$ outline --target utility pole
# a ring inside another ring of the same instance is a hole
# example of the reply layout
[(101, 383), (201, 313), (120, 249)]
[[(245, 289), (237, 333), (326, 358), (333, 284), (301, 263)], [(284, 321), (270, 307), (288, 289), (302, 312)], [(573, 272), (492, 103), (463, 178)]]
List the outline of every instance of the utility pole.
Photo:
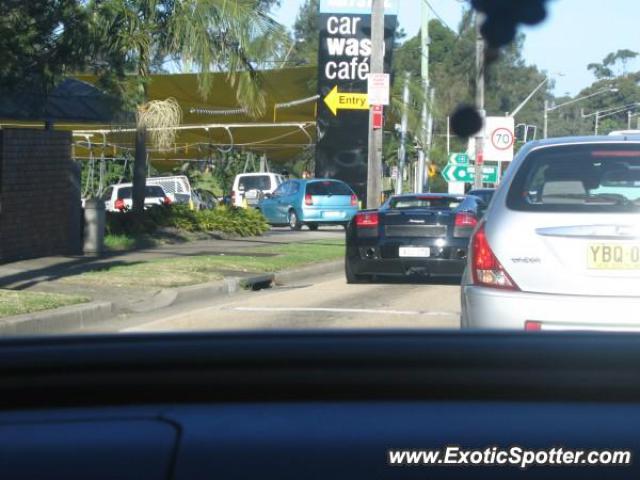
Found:
[(427, 151), (428, 103), (430, 88), (429, 73), (430, 41), (429, 31), (430, 13), (429, 7), (425, 1), (421, 1), (421, 50), (422, 54), (421, 61), (421, 76), (423, 84), (424, 96), (422, 112), (421, 116), (420, 141), (422, 147), (419, 152), (418, 165), (418, 172), (417, 193), (421, 193), (424, 191)]
[(543, 133), (543, 138), (546, 139), (548, 138), (548, 119), (549, 105), (549, 101), (545, 99), (544, 104), (544, 112)]
[(406, 141), (408, 126), (408, 111), (410, 99), (410, 74), (405, 72), (405, 78), (403, 96), (403, 108), (401, 124), (401, 139), (398, 156), (399, 163), (398, 168), (398, 176), (396, 184), (396, 194), (403, 194), (403, 186), (404, 174), (406, 163)]
[[(430, 108), (427, 122), (426, 141), (426, 146), (425, 150), (426, 154), (426, 164), (430, 164), (430, 154), (432, 143), (433, 135), (432, 137), (433, 129), (433, 109), (435, 98), (435, 88), (431, 87), (430, 90), (429, 102)], [(429, 182), (427, 179), (427, 191), (431, 191)], [(428, 174), (427, 177), (428, 180)]]
[(474, 188), (482, 188), (482, 169), (484, 150), (484, 120), (486, 115), (485, 108), (485, 47), (484, 40), (481, 33), (481, 27), (484, 20), (484, 15), (478, 12), (476, 15), (476, 107), (482, 118), (483, 122), (483, 126), (476, 136), (476, 156), (475, 165)]
[[(368, 169), (367, 188), (367, 208), (371, 209), (376, 208), (380, 205), (382, 198), (382, 165), (383, 133), (383, 129), (374, 129), (373, 109), (370, 107), (369, 131)], [(384, 73), (384, 31), (385, 17), (384, 0), (373, 0), (372, 5), (372, 49), (370, 71), (371, 74)]]

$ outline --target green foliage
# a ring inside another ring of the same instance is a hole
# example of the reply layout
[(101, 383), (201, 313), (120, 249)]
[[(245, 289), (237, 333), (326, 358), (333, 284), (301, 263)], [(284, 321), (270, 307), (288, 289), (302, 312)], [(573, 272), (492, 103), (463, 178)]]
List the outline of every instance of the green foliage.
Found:
[(124, 235), (129, 236), (150, 235), (154, 233), (160, 228), (174, 228), (180, 231), (189, 232), (216, 232), (243, 237), (260, 235), (268, 231), (269, 227), (261, 213), (254, 209), (244, 209), (221, 206), (213, 210), (194, 211), (183, 205), (153, 207), (140, 214), (132, 212), (108, 212), (106, 233), (115, 236)]
[[(282, 28), (268, 16), (268, 9), (275, 1), (269, 0), (189, 0), (177, 2), (173, 0), (91, 0), (88, 7), (95, 20), (96, 31), (102, 47), (100, 53), (108, 65), (100, 73), (105, 85), (109, 85), (129, 104), (138, 104), (146, 98), (146, 86), (152, 67), (167, 58), (178, 60), (198, 71), (200, 95), (206, 99), (212, 85), (211, 71), (228, 71), (227, 81), (236, 89), (238, 102), (254, 115), (262, 113), (265, 107), (260, 75), (255, 67), (255, 63), (272, 58), (278, 54), (283, 38)], [(133, 79), (124, 75), (129, 72), (137, 74)]]
[(289, 62), (294, 65), (307, 64), (316, 65), (318, 60), (319, 40), (319, 24), (318, 20), (319, 0), (305, 0), (301, 6), (297, 15), (293, 28), (293, 49), (289, 58)]
[(91, 43), (88, 16), (80, 0), (3, 0), (0, 18), (0, 90), (29, 90), (45, 95), (51, 90), (62, 76), (86, 65), (90, 54)]

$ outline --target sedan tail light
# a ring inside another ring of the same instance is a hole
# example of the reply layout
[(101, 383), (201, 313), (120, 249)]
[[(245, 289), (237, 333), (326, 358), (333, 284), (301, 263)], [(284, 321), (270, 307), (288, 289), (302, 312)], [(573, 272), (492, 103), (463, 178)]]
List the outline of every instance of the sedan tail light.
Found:
[(519, 288), (511, 278), (494, 254), (488, 242), (485, 232), (484, 224), (482, 225), (471, 238), (471, 263), (473, 282), (476, 285), (493, 288), (512, 290), (519, 290)]
[(312, 206), (313, 204), (313, 198), (311, 194), (306, 194), (305, 197), (305, 205), (308, 206)]
[(526, 321), (524, 330), (527, 331), (541, 331), (542, 329), (542, 323), (534, 321)]
[(125, 203), (123, 199), (117, 199), (114, 203), (115, 210), (116, 209), (121, 211), (125, 209)]
[(377, 228), (379, 224), (379, 216), (378, 212), (362, 212), (355, 215), (355, 224), (357, 228)]
[(467, 212), (460, 212), (456, 214), (454, 222), (454, 230), (453, 237), (469, 237), (472, 233), (478, 222), (476, 217), (474, 214)]
[(354, 194), (352, 194), (351, 197), (351, 206), (356, 207), (358, 206), (358, 197)]

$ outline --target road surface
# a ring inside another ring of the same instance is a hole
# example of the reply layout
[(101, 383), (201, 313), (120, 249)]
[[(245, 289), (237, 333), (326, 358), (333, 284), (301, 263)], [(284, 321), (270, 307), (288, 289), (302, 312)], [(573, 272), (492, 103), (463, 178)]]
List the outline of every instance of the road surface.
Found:
[(148, 332), (171, 331), (293, 329), (358, 328), (459, 328), (459, 286), (453, 281), (427, 281), (419, 283), (403, 281), (388, 283), (357, 285), (346, 285), (344, 274), (340, 273), (309, 279), (293, 284), (255, 292), (245, 292), (235, 296), (222, 298), (187, 306), (183, 305), (169, 308), (162, 311), (135, 316), (123, 317), (114, 324), (114, 329), (125, 332)]

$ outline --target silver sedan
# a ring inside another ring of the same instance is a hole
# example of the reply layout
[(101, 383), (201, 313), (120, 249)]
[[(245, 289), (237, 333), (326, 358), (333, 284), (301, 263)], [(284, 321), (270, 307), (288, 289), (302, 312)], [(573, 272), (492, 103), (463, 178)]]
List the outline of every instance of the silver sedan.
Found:
[(640, 331), (640, 141), (638, 137), (604, 137), (566, 138), (533, 142), (523, 147), (509, 168), (484, 217), (471, 238), (470, 253), (462, 282), (462, 328), (490, 328), (528, 330), (579, 330)]

